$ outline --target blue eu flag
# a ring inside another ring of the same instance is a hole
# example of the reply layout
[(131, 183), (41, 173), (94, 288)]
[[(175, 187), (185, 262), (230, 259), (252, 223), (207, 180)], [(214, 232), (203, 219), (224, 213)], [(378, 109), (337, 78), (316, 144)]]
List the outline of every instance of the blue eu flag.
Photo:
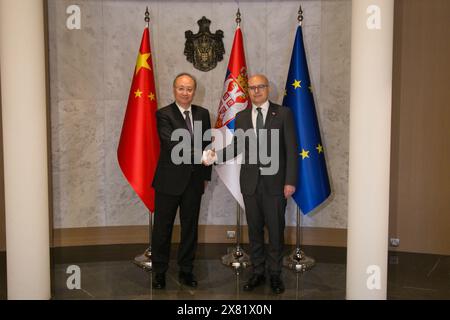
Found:
[(283, 105), (289, 107), (293, 113), (298, 143), (298, 176), (296, 189), (293, 198), (304, 214), (308, 214), (329, 197), (330, 193), (330, 186), (324, 154), (324, 148), (321, 139), (307, 64), (303, 41), (302, 30), (301, 26), (298, 26), (295, 39), (285, 91), (285, 96), (283, 100)]

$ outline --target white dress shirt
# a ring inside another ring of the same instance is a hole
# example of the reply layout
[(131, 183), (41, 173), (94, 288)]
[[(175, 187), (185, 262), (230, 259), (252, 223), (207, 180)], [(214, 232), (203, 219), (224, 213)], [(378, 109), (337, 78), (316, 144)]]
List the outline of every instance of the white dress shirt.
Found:
[[(252, 122), (255, 133), (256, 135), (256, 122), (258, 113), (257, 108), (258, 108), (257, 106), (252, 104)], [(263, 117), (263, 122), (265, 125), (265, 123), (267, 116), (269, 105), (269, 101), (267, 101), (260, 106)]]
[(182, 115), (185, 120), (186, 118), (186, 114), (183, 112), (188, 111), (189, 111), (189, 113), (191, 125), (192, 131), (194, 128), (193, 119), (192, 110), (191, 104), (188, 109), (185, 109), (181, 107), (175, 102)]

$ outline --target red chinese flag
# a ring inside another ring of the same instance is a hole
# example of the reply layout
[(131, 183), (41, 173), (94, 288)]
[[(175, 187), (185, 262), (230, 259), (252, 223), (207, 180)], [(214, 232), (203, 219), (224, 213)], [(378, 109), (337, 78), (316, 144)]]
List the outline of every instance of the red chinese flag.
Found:
[(120, 167), (124, 175), (134, 190), (151, 212), (154, 212), (154, 203), (155, 193), (152, 187), (152, 183), (160, 151), (160, 146), (156, 123), (156, 116), (157, 104), (149, 35), (149, 29), (145, 28), (143, 34), (135, 68), (126, 111), (117, 153)]

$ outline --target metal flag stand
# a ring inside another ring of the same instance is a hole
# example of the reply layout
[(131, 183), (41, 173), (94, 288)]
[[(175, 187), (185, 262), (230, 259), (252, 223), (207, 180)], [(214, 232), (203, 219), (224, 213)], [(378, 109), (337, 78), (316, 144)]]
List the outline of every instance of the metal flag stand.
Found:
[(298, 300), (303, 297), (304, 293), (299, 291), (304, 287), (303, 284), (303, 277), (301, 277), (301, 273), (297, 272), (296, 275), (296, 293), (295, 300)]
[(228, 248), (227, 254), (222, 257), (222, 264), (235, 268), (237, 274), (241, 268), (245, 268), (251, 265), (249, 257), (240, 246), (241, 230), (240, 215), (241, 217), (241, 209), (239, 203), (237, 203), (237, 210), (236, 214), (237, 218), (236, 227), (236, 246), (233, 248)]
[[(152, 255), (151, 251), (152, 237), (152, 224), (153, 214), (150, 210), (149, 213), (149, 246), (145, 251), (144, 253), (139, 255), (134, 258), (133, 263), (140, 267), (146, 271), (152, 271)], [(145, 17), (145, 21), (147, 24), (148, 29), (149, 27), (149, 20), (150, 22), (148, 7), (146, 7)]]
[[(296, 271), (297, 272), (303, 272), (310, 269), (315, 265), (315, 261), (313, 258), (306, 256), (300, 248), (300, 226), (301, 216), (300, 209), (297, 205), (297, 211), (296, 209), (297, 214), (296, 233), (296, 247), (293, 252), (289, 255), (283, 258), (283, 266)], [(300, 26), (302, 25), (303, 17), (303, 11), (300, 5), (298, 12), (298, 17), (297, 19)]]
[(152, 255), (151, 251), (152, 237), (152, 225), (153, 213), (149, 211), (149, 246), (145, 251), (144, 253), (137, 256), (135, 258), (133, 262), (134, 263), (146, 271), (152, 271)]
[(306, 271), (310, 269), (315, 265), (315, 261), (313, 258), (306, 256), (300, 248), (300, 224), (301, 216), (299, 207), (297, 205), (297, 214), (296, 237), (296, 247), (293, 252), (289, 255), (283, 258), (283, 266), (284, 266), (297, 272), (302, 272)]
[[(233, 248), (228, 248), (227, 254), (222, 257), (222, 262), (223, 264), (234, 268), (236, 274), (239, 274), (240, 269), (245, 268), (251, 265), (249, 257), (240, 246), (241, 232), (241, 225), (240, 221), (241, 211), (240, 203), (236, 202), (237, 206), (236, 215), (237, 220), (236, 223), (236, 246)], [(240, 15), (241, 16), (239, 8), (236, 14), (236, 21), (238, 27), (241, 21)]]

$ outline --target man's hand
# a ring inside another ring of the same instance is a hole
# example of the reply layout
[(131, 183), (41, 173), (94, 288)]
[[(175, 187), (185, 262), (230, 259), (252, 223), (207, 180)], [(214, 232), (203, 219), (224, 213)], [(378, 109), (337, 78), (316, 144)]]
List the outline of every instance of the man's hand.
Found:
[(213, 163), (217, 161), (217, 154), (216, 154), (214, 149), (210, 150), (207, 150), (203, 151), (203, 154), (201, 159), (203, 165), (208, 166), (212, 165)]
[(285, 185), (284, 188), (284, 195), (286, 199), (287, 199), (292, 196), (292, 195), (295, 191), (295, 186), (289, 185)]

